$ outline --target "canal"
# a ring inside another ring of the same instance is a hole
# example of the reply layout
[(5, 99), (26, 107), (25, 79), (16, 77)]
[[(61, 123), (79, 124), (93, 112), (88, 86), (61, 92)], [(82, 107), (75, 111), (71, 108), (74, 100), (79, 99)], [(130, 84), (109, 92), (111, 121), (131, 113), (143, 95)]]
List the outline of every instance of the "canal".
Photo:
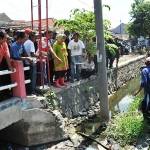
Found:
[[(109, 114), (110, 112), (110, 118), (114, 116), (115, 114), (123, 112), (126, 112), (131, 103), (134, 99), (134, 98), (133, 94), (138, 90), (140, 85), (139, 76), (127, 82), (125, 85), (112, 95), (109, 96), (109, 105), (110, 109)], [(105, 127), (101, 122), (100, 116), (96, 116), (96, 117), (88, 119), (89, 120), (84, 121), (81, 125), (77, 127), (77, 131), (84, 133), (93, 137), (96, 139), (97, 138), (101, 140), (102, 140), (105, 138), (102, 136), (99, 137), (100, 133), (104, 131), (102, 130), (105, 130)], [(89, 150), (97, 150), (97, 144), (87, 140), (87, 143), (84, 144), (91, 145), (86, 149)]]
[[(111, 118), (114, 114), (126, 111), (128, 108), (130, 104), (133, 100), (134, 99), (133, 94), (138, 89), (140, 85), (139, 84), (139, 76), (127, 82), (126, 85), (125, 85), (112, 95), (109, 96), (110, 115)], [(84, 133), (88, 135), (93, 135), (91, 136), (97, 137), (100, 133), (102, 130), (103, 124), (101, 124), (101, 120), (99, 116), (95, 116), (94, 118), (91, 118), (83, 122), (82, 123), (82, 124), (75, 129), (78, 131)], [(37, 147), (30, 148), (28, 147), (22, 147), (14, 146), (13, 144), (9, 143), (0, 142), (0, 150), (45, 150), (47, 149), (45, 145)], [(86, 150), (96, 150), (96, 145), (95, 145), (92, 143), (88, 143), (88, 145), (92, 145)], [(101, 138), (103, 138), (102, 136)]]

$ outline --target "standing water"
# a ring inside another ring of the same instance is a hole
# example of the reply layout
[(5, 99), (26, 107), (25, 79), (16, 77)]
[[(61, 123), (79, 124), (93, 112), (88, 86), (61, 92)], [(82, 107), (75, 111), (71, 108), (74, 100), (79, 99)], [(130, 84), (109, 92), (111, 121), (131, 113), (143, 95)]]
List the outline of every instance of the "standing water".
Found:
[(133, 95), (135, 92), (136, 91), (139, 89), (140, 85), (139, 76), (127, 82), (126, 85), (119, 89), (116, 93), (109, 97), (109, 103), (110, 109), (110, 113), (113, 114), (116, 112), (122, 112), (127, 111), (128, 108), (130, 104), (134, 99)]
[[(131, 103), (134, 99), (133, 93), (138, 90), (140, 86), (139, 77), (139, 76), (129, 81), (121, 88), (114, 94), (110, 96), (109, 97), (109, 104), (110, 116), (111, 118), (114, 114), (127, 111), (127, 110)], [(90, 119), (82, 123), (81, 126), (77, 127), (77, 131), (79, 131), (86, 134), (91, 136), (96, 137), (103, 131), (103, 124), (102, 126), (100, 116), (98, 116), (91, 119)], [(86, 150), (96, 150), (98, 149), (94, 147), (96, 146), (92, 144), (94, 143), (90, 143), (91, 146)], [(103, 137), (100, 138), (103, 139)]]

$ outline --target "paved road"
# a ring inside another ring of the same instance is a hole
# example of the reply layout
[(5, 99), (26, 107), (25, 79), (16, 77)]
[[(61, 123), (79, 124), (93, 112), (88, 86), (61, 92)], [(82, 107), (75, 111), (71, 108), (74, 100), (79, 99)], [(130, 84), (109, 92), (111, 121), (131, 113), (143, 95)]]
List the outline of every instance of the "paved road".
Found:
[[(128, 55), (124, 55), (120, 57), (119, 61), (118, 66), (122, 66), (123, 64), (127, 63), (132, 60), (136, 60), (134, 59), (139, 58), (145, 56), (145, 55), (134, 54), (130, 54)], [(113, 67), (117, 66), (116, 65), (116, 61), (114, 61)]]

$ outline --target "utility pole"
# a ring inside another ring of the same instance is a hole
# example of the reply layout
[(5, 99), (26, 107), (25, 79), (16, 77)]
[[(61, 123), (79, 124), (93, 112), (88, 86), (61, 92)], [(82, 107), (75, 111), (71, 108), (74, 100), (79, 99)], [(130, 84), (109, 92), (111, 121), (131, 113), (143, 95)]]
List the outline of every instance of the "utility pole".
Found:
[(33, 0), (31, 0), (31, 28), (33, 31)]
[(104, 43), (104, 35), (103, 22), (102, 5), (102, 0), (94, 0), (94, 9), (95, 17), (96, 27), (97, 45), (97, 51), (99, 51), (98, 62), (98, 79), (99, 83), (100, 105), (100, 112), (101, 118), (102, 118), (107, 121), (109, 120), (109, 109), (108, 92), (108, 86), (107, 77), (106, 60), (106, 55)]
[(120, 18), (120, 37), (122, 40), (122, 23)]

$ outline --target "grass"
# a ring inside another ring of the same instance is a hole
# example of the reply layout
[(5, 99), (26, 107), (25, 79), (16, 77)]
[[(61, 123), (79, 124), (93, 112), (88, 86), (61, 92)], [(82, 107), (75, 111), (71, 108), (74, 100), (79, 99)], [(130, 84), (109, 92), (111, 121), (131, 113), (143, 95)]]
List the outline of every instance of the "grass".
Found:
[(136, 97), (132, 104), (130, 106), (128, 112), (117, 114), (119, 115), (114, 116), (114, 117), (110, 122), (104, 134), (108, 137), (111, 138), (112, 138), (119, 143), (120, 143), (121, 146), (129, 145), (135, 143), (137, 138), (141, 133), (143, 130), (144, 125), (143, 121), (143, 117), (141, 113), (137, 111), (139, 107), (141, 101), (141, 97)]
[(137, 111), (139, 109), (142, 98), (141, 96), (138, 96), (134, 98), (134, 100), (129, 107), (128, 112)]

